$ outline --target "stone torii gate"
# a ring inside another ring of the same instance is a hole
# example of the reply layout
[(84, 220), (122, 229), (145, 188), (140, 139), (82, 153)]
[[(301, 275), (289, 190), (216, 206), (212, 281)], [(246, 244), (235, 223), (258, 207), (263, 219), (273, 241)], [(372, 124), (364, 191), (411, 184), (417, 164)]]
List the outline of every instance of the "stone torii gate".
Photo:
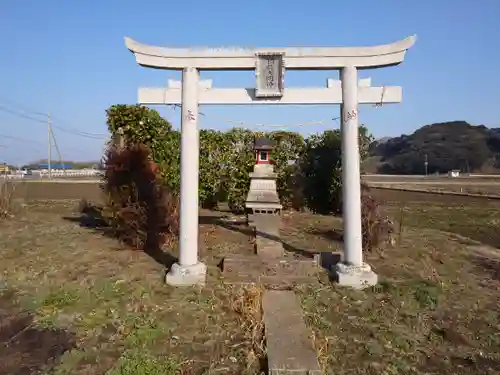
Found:
[[(141, 44), (129, 38), (125, 38), (126, 47), (135, 55), (137, 64), (144, 67), (182, 71), (182, 82), (169, 81), (168, 88), (139, 88), (139, 104), (177, 104), (182, 106), (181, 116), (181, 172), (179, 262), (172, 267), (166, 278), (167, 283), (173, 285), (192, 285), (206, 282), (206, 266), (198, 260), (198, 224), (199, 144), (198, 105), (261, 104), (341, 104), (342, 171), (344, 244), (344, 259), (336, 268), (339, 283), (356, 287), (377, 283), (377, 275), (372, 272), (370, 266), (363, 262), (362, 247), (360, 168), (358, 137), (358, 104), (371, 104), (397, 103), (402, 101), (402, 87), (371, 87), (371, 80), (358, 80), (358, 70), (398, 65), (403, 62), (407, 50), (415, 43), (416, 37), (412, 36), (391, 44), (367, 47), (287, 48), (243, 49), (239, 48), (191, 49), (165, 48)], [(211, 81), (200, 81), (199, 70), (254, 70), (256, 74), (256, 88), (212, 88)], [(340, 81), (328, 79), (326, 88), (284, 88), (285, 70), (329, 70), (340, 69)]]

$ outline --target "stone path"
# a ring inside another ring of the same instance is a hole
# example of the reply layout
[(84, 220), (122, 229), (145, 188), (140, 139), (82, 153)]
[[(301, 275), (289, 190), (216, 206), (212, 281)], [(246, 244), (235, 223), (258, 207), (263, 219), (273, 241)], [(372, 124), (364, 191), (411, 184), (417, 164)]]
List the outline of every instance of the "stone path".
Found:
[(262, 303), (264, 318), (266, 341), (268, 360), (269, 375), (282, 375), (287, 374), (302, 375), (321, 375), (322, 373), (310, 336), (310, 331), (305, 325), (300, 304), (296, 295), (290, 291), (266, 291), (263, 296)]
[[(274, 215), (257, 214), (249, 217), (250, 225), (255, 228), (255, 249), (256, 255), (235, 255), (225, 258), (223, 264), (223, 272), (224, 282), (246, 284), (263, 284), (266, 288), (279, 289), (286, 289), (298, 283), (307, 283), (315, 280), (320, 268), (317, 258), (298, 257), (285, 252), (281, 241), (279, 232), (281, 220), (280, 216)], [(322, 373), (311, 338), (311, 331), (305, 326), (302, 310), (297, 297), (291, 290), (265, 290), (262, 301), (267, 351), (268, 366), (270, 375), (283, 375), (287, 374), (302, 375), (321, 375)]]
[(276, 215), (257, 214), (250, 217), (250, 226), (254, 227), (255, 237), (255, 255), (233, 255), (225, 258), (223, 264), (223, 274), (225, 282), (238, 284), (259, 283), (267, 287), (279, 288), (286, 288), (298, 283), (305, 283), (316, 280), (316, 276), (319, 271), (317, 259), (293, 254), (287, 254), (284, 250), (279, 233), (280, 217)]

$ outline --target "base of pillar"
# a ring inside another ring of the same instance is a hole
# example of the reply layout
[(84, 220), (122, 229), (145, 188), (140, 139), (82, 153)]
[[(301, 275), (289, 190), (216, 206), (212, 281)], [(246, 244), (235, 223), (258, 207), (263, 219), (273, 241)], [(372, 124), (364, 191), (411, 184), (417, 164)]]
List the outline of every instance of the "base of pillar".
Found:
[(175, 286), (184, 286), (201, 285), (205, 285), (207, 266), (203, 263), (200, 262), (194, 265), (188, 266), (181, 265), (177, 263), (173, 264), (166, 276), (165, 281), (168, 285)]
[(371, 268), (368, 264), (364, 263), (360, 266), (349, 265), (344, 263), (337, 263), (335, 267), (335, 274), (339, 285), (351, 287), (355, 289), (363, 289), (372, 286), (376, 285), (378, 282), (378, 278), (377, 274), (373, 272)]

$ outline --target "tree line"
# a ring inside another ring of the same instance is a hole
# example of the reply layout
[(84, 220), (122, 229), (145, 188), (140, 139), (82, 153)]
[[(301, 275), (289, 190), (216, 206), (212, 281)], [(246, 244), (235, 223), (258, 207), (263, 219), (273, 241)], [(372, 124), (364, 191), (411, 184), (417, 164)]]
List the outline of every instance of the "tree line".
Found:
[[(339, 213), (342, 207), (341, 190), (341, 139), (339, 130), (330, 130), (305, 138), (299, 133), (286, 131), (256, 132), (241, 128), (234, 128), (225, 132), (214, 130), (200, 130), (200, 169), (199, 192), (200, 203), (203, 207), (213, 208), (220, 202), (228, 202), (230, 209), (235, 213), (243, 210), (250, 182), (249, 174), (253, 169), (255, 162), (253, 147), (256, 136), (266, 136), (275, 141), (276, 145), (272, 153), (277, 175), (277, 189), (283, 206), (298, 209), (306, 208), (318, 213)], [(108, 128), (114, 138), (122, 135), (127, 145), (142, 144), (150, 150), (152, 160), (158, 168), (164, 186), (174, 194), (178, 194), (180, 187), (180, 132), (173, 129), (171, 124), (160, 116), (157, 111), (138, 105), (113, 105), (106, 111)], [(374, 139), (362, 125), (359, 138), (361, 160), (368, 156), (369, 146)]]

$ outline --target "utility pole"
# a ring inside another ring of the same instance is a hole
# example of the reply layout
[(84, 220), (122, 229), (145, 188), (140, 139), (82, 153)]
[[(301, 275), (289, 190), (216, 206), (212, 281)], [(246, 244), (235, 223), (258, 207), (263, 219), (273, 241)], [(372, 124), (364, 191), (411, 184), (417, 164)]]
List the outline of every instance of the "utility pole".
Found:
[(52, 136), (51, 123), (51, 116), (49, 112), (48, 114), (47, 120), (48, 130), (48, 161), (47, 159), (48, 167), (48, 178), (51, 179), (52, 175), (52, 173), (51, 168), (52, 170), (51, 163), (51, 140)]
[(425, 154), (425, 160), (424, 164), (425, 172), (425, 176), (429, 175), (428, 174), (428, 156), (429, 155)]
[(55, 135), (51, 127), (50, 126), (50, 130), (51, 136), (53, 140), (56, 151), (58, 155), (60, 165), (64, 167), (63, 171), (64, 175), (66, 175), (66, 167), (63, 163), (62, 156), (59, 148), (57, 142)]

